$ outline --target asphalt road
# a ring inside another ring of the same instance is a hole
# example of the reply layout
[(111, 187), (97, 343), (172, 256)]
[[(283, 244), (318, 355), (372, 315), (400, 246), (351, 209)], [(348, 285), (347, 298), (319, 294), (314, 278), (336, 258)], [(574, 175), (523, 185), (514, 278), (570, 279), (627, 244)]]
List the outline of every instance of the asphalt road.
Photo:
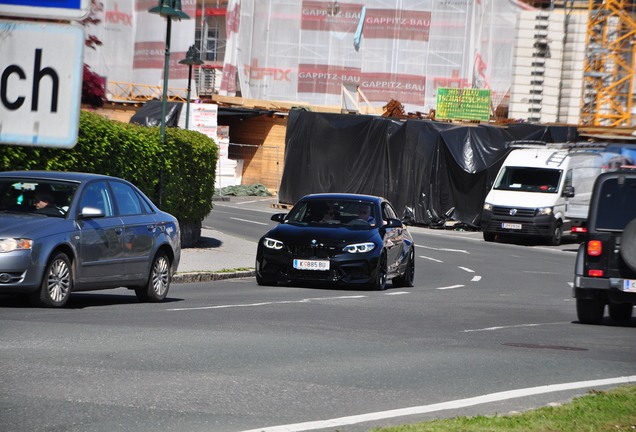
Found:
[[(588, 390), (618, 385), (618, 381), (590, 384), (585, 381), (636, 376), (636, 317), (621, 325), (606, 318), (601, 326), (578, 325), (571, 289), (575, 242), (556, 248), (537, 244), (485, 243), (477, 233), (412, 229), (417, 244), (416, 287), (388, 289), (384, 292), (296, 286), (259, 287), (252, 278), (172, 286), (167, 303), (141, 304), (124, 289), (73, 294), (68, 308), (60, 310), (33, 309), (20, 299), (0, 296), (0, 431), (211, 431), (282, 430), (366, 431), (378, 426), (460, 415), (507, 413), (565, 401)], [(272, 209), (262, 201), (235, 200), (217, 205), (203, 225), (254, 241), (267, 230)], [(569, 382), (572, 388), (554, 387)]]

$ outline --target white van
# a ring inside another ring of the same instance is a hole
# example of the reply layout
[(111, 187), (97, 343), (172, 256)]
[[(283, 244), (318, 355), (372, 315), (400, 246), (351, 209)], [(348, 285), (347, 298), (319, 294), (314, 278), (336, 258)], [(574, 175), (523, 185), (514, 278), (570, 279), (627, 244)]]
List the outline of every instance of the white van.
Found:
[(597, 176), (606, 171), (620, 167), (622, 158), (619, 154), (602, 152), (598, 150), (567, 148), (567, 145), (553, 145), (549, 145), (515, 149), (510, 152), (502, 166), (491, 190), (486, 197), (482, 214), (481, 224), (484, 240), (493, 241), (496, 236), (520, 236), (545, 238), (552, 245), (560, 244), (564, 230), (569, 232), (573, 226), (581, 227), (585, 225), (593, 185)]

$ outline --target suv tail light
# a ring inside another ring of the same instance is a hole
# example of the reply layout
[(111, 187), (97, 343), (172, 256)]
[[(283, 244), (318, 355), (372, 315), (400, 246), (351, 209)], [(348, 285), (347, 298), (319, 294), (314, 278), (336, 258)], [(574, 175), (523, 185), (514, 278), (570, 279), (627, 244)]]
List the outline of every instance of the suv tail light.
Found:
[(572, 227), (571, 231), (574, 233), (586, 233), (587, 231), (586, 227)]
[(602, 242), (598, 240), (592, 240), (588, 242), (587, 247), (587, 251), (588, 255), (594, 256), (598, 256), (601, 255), (602, 251)]
[(604, 275), (604, 271), (602, 270), (595, 270), (591, 269), (588, 271), (588, 275), (594, 277), (601, 277)]

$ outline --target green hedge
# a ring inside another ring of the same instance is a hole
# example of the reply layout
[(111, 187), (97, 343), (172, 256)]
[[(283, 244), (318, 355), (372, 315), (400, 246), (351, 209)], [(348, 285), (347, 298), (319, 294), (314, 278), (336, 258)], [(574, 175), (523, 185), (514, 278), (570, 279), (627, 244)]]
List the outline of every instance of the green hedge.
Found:
[(160, 127), (150, 128), (113, 121), (91, 112), (81, 111), (78, 141), (73, 149), (61, 149), (0, 145), (0, 170), (44, 170), (90, 172), (124, 178), (139, 187), (155, 204), (159, 203), (158, 189), (162, 158), (165, 162), (163, 176), (162, 210), (170, 213), (183, 222), (200, 222), (208, 215), (212, 207), (218, 147), (213, 140), (198, 132), (173, 128), (166, 128), (166, 145), (162, 154)]

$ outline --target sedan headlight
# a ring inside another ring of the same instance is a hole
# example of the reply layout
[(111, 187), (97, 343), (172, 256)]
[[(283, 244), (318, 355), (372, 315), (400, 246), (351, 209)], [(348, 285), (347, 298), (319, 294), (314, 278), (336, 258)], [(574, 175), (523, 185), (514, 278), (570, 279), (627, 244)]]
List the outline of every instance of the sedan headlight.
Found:
[(376, 246), (374, 243), (371, 242), (367, 243), (354, 244), (346, 246), (343, 250), (346, 252), (353, 253), (364, 253), (372, 251)]
[(263, 243), (264, 246), (271, 249), (279, 250), (283, 248), (284, 246), (283, 242), (270, 238), (264, 238)]
[(537, 208), (536, 211), (536, 215), (539, 216), (549, 215), (552, 214), (553, 208), (554, 207), (545, 207), (543, 208)]
[(483, 206), (483, 210), (488, 211), (492, 211), (492, 206), (493, 208), (492, 204), (486, 202)]
[(0, 252), (10, 252), (16, 250), (30, 250), (33, 244), (33, 240), (29, 239), (21, 238), (10, 238), (6, 239), (0, 239)]

